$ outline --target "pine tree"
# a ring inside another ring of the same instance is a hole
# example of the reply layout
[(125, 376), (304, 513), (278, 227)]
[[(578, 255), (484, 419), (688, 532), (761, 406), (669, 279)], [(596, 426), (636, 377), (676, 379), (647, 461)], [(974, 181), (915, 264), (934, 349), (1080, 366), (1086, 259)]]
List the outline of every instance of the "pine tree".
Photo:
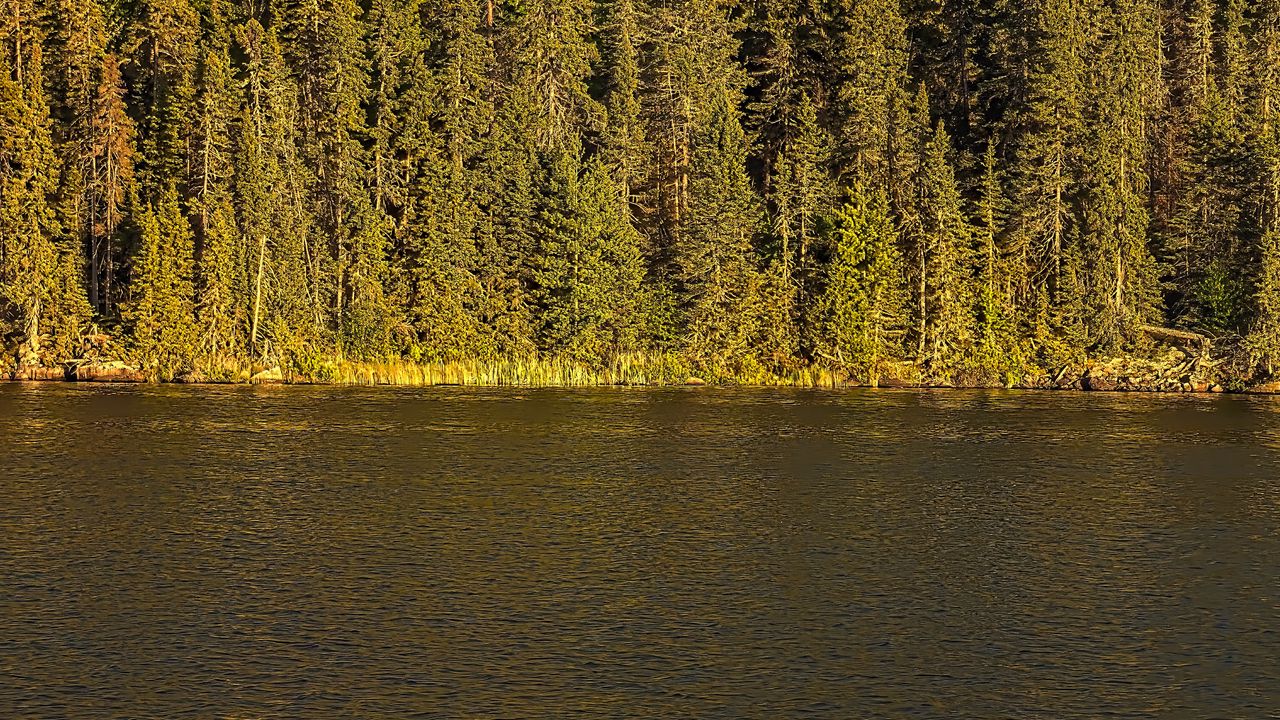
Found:
[(480, 212), (474, 200), (471, 178), (473, 171), (455, 166), (451, 159), (442, 152), (422, 159), (411, 204), (405, 219), (405, 237), (401, 251), (404, 313), (414, 337), (407, 350), (412, 359), (442, 362), (470, 359), (481, 355), (480, 304), (483, 300), (482, 288), (474, 272), (477, 265), (475, 238), (480, 221)]
[(870, 196), (862, 187), (854, 187), (847, 202), (836, 212), (833, 231), (833, 255), (828, 266), (825, 287), (818, 304), (816, 351), (819, 357), (839, 363), (855, 377), (876, 387), (888, 364), (900, 358), (907, 315), (902, 258), (898, 248), (899, 240), (882, 191)]
[[(437, 109), (440, 134), (447, 156), (456, 168), (461, 168), (482, 152), (484, 138), (493, 123), (494, 91), (491, 76), (495, 62), (493, 47), (483, 24), (486, 14), (481, 3), (476, 0), (431, 0), (434, 4), (426, 12), (425, 26), (436, 30), (431, 39), (431, 66), (434, 71), (436, 96), (433, 104)], [(490, 17), (493, 3), (489, 0)]]
[(910, 249), (908, 278), (912, 305), (913, 339), (917, 361), (939, 378), (948, 380), (970, 348), (972, 325), (970, 311), (972, 305), (967, 274), (971, 231), (966, 220), (950, 160), (950, 140), (940, 120), (933, 133), (923, 140), (915, 185), (916, 215), (919, 225), (908, 230), (907, 244)]
[(593, 0), (543, 0), (522, 6), (523, 15), (512, 26), (509, 52), (512, 82), (528, 92), (533, 111), (531, 131), (540, 150), (572, 148), (586, 133), (598, 131), (603, 121), (603, 109), (588, 91), (587, 82), (598, 59), (598, 52), (590, 37), (593, 32)]
[(829, 138), (819, 126), (814, 108), (808, 97), (801, 97), (795, 110), (794, 127), (788, 134), (777, 157), (770, 194), (773, 208), (773, 231), (778, 243), (777, 251), (783, 274), (791, 279), (795, 268), (804, 268), (810, 261), (812, 248), (821, 234), (822, 224), (834, 205), (835, 191), (827, 169)]
[[(169, 184), (188, 178), (188, 160), (192, 155), (191, 140), (194, 136), (192, 118), (200, 28), (199, 15), (188, 0), (140, 0), (136, 10), (136, 18), (129, 29), (125, 48), (129, 62), (127, 67), (142, 123), (141, 179), (145, 198), (152, 199), (165, 192)], [(179, 186), (180, 193), (185, 193), (185, 186)]]
[(751, 341), (758, 329), (754, 322), (758, 312), (760, 277), (754, 261), (753, 243), (761, 227), (761, 208), (746, 173), (746, 140), (727, 92), (713, 103), (711, 114), (695, 139), (687, 230), (676, 248), (676, 259), (679, 299), (683, 310), (685, 339), (690, 357), (714, 374), (733, 374), (750, 365)]
[(430, 126), (432, 81), (427, 64), (428, 42), (421, 23), (422, 0), (378, 0), (371, 5), (366, 22), (366, 43), (370, 54), (372, 92), (369, 100), (371, 156), (370, 160), (375, 210), (399, 218), (408, 204), (413, 187), (415, 165), (428, 153), (433, 151), (437, 138)]
[(1154, 7), (1146, 0), (1120, 0), (1115, 8), (1103, 15), (1104, 39), (1091, 85), (1099, 96), (1092, 104), (1086, 162), (1089, 172), (1083, 199), (1082, 249), (1085, 266), (1090, 340), (1109, 348), (1129, 339), (1138, 327), (1154, 319), (1158, 305), (1155, 264), (1146, 242), (1150, 219), (1145, 203), (1149, 189), (1145, 166), (1148, 149), (1146, 129), (1152, 110), (1159, 67), (1155, 64)]
[(642, 273), (639, 236), (627, 220), (624, 200), (602, 162), (594, 159), (583, 169), (575, 151), (557, 155), (550, 166), (540, 220), (540, 243), (534, 277), (538, 289), (541, 345), (551, 354), (598, 366), (619, 354), (636, 349), (639, 327), (635, 315), (640, 304)]
[(57, 240), (61, 231), (55, 212), (58, 177), (47, 103), (44, 93), (40, 28), (36, 25), (34, 8), (24, 1), (0, 7), (0, 226), (0, 331), (17, 341), (14, 356), (19, 366), (36, 365), (66, 357), (53, 357), (74, 346), (80, 329), (76, 320), (83, 316), (74, 308), (74, 282), (66, 276), (67, 264), (60, 256)]
[(975, 209), (973, 260), (974, 315), (973, 322), (974, 330), (973, 365), (979, 381), (985, 383), (1006, 383), (1019, 372), (1021, 363), (1012, 283), (1004, 234), (1009, 210), (997, 161), (994, 143), (989, 143), (984, 159), (980, 190)]
[(217, 190), (214, 195), (205, 198), (202, 205), (201, 222), (203, 237), (198, 263), (197, 286), (197, 325), (200, 333), (199, 350), (206, 363), (215, 368), (223, 361), (244, 350), (242, 329), (245, 325), (243, 276), (244, 250), (236, 224), (231, 195)]
[(908, 120), (905, 116), (908, 73), (907, 25), (898, 0), (841, 0), (832, 18), (832, 33), (836, 37), (831, 71), (836, 75), (835, 114), (837, 121), (837, 176), (847, 184), (863, 183), (886, 191), (892, 208), (897, 208), (909, 174), (900, 167), (902, 154), (910, 151)]
[(601, 152), (607, 164), (618, 179), (621, 192), (625, 200), (628, 217), (632, 214), (632, 204), (637, 200), (636, 193), (642, 180), (646, 142), (642, 125), (639, 98), (639, 75), (637, 41), (639, 32), (637, 14), (632, 0), (610, 0), (605, 4), (606, 20), (602, 38), (604, 67), (604, 101), (606, 120), (600, 140)]
[(358, 3), (351, 0), (328, 0), (287, 2), (282, 10), (283, 46), (299, 90), (300, 145), (302, 157), (313, 175), (312, 209), (319, 238), (328, 243), (329, 263), (323, 278), (334, 329), (348, 352), (368, 346), (373, 355), (383, 354), (388, 348), (390, 323), (383, 285), (386, 276), (389, 224), (376, 212), (368, 189), (368, 155), (360, 139), (367, 131), (364, 107), (369, 97), (369, 71)]
[(134, 176), (134, 141), (135, 127), (125, 108), (123, 83), (117, 59), (112, 54), (103, 55), (100, 82), (92, 106), (92, 113), (87, 132), (87, 144), (81, 159), (85, 193), (83, 207), (87, 217), (84, 228), (89, 248), (89, 301), (103, 315), (110, 315), (121, 291), (116, 287), (116, 268), (120, 263), (123, 247), (116, 242), (117, 231), (125, 220), (125, 206)]
[(1250, 92), (1251, 106), (1248, 142), (1256, 179), (1249, 195), (1256, 199), (1251, 213), (1256, 219), (1259, 237), (1254, 255), (1257, 269), (1252, 275), (1251, 322), (1247, 345), (1254, 360), (1271, 377), (1280, 367), (1280, 1), (1266, 0), (1257, 7), (1256, 28), (1251, 65), (1256, 71)]
[(691, 220), (692, 172), (696, 135), (703, 133), (722, 102), (729, 98), (734, 123), (738, 123), (736, 108), (747, 82), (746, 73), (736, 60), (741, 45), (734, 34), (743, 26), (732, 14), (734, 4), (717, 0), (679, 0), (667, 3), (653, 3), (646, 9), (644, 43), (648, 48), (642, 60), (640, 83), (642, 117), (652, 151), (641, 201), (646, 210), (641, 225), (654, 244), (651, 253), (656, 272), (669, 273), (678, 247), (683, 243), (687, 225)]
[(248, 350), (254, 358), (286, 360), (288, 353), (302, 352), (319, 339), (328, 318), (322, 292), (326, 289), (324, 247), (314, 242), (306, 194), (310, 178), (296, 152), (296, 87), (287, 74), (277, 37), (252, 19), (237, 34), (237, 43), (246, 58), (245, 79), (246, 103), (239, 125), (240, 137), (236, 148), (235, 193), (239, 232), (243, 243), (243, 304), (247, 327), (242, 328)]
[(162, 378), (170, 378), (193, 367), (196, 350), (196, 336), (193, 274), (194, 268), (193, 233), (179, 203), (176, 189), (171, 185), (157, 205), (147, 206), (140, 219), (141, 242), (132, 277), (132, 300), (123, 314), (131, 329), (135, 356), (140, 366)]
[(481, 289), (475, 307), (481, 330), (479, 353), (486, 357), (522, 357), (534, 353), (534, 323), (530, 283), (530, 265), (536, 245), (536, 226), (540, 164), (534, 138), (528, 131), (535, 122), (535, 106), (527, 88), (512, 88), (497, 111), (494, 127), (480, 163), (478, 188), (480, 215), (475, 238), (476, 248), (474, 273)]

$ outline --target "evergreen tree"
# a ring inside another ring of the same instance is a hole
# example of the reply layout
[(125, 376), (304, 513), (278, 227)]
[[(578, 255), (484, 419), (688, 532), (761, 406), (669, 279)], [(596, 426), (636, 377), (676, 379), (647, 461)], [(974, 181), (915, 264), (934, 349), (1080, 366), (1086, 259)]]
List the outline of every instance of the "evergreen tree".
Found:
[(201, 215), (203, 240), (198, 262), (197, 287), (197, 325), (200, 334), (199, 349), (201, 356), (213, 366), (243, 350), (244, 304), (244, 290), (242, 270), (244, 261), (243, 252), (230, 195), (223, 191), (204, 199)]
[(139, 0), (136, 16), (127, 33), (126, 51), (131, 85), (142, 126), (141, 178), (145, 197), (154, 198), (165, 192), (169, 184), (188, 178), (188, 161), (192, 154), (191, 141), (194, 136), (192, 118), (200, 28), (199, 14), (188, 0)]
[(789, 134), (777, 156), (770, 196), (773, 200), (773, 230), (778, 242), (777, 252), (784, 275), (791, 279), (795, 267), (803, 268), (809, 263), (812, 248), (821, 233), (822, 223), (834, 204), (835, 191), (827, 170), (829, 138), (819, 126), (814, 108), (807, 97), (801, 97), (795, 111), (795, 127)]
[(1257, 270), (1254, 276), (1251, 304), (1252, 320), (1248, 337), (1248, 347), (1255, 360), (1269, 376), (1273, 376), (1280, 365), (1280, 1), (1266, 0), (1257, 7), (1256, 28), (1251, 66), (1257, 71), (1250, 92), (1249, 148), (1256, 174), (1251, 194), (1256, 200), (1251, 214), (1255, 217), (1260, 237), (1255, 254)]
[(983, 382), (1008, 382), (1019, 370), (1020, 352), (1009, 258), (1005, 245), (1005, 226), (1009, 211), (997, 162), (994, 143), (986, 151), (973, 231), (974, 349), (973, 368)]
[(540, 150), (571, 148), (585, 133), (598, 131), (604, 111), (588, 91), (587, 82), (598, 59), (598, 52), (590, 37), (593, 32), (593, 0), (544, 0), (520, 6), (523, 14), (511, 28), (510, 59), (512, 82), (528, 92), (533, 112), (530, 129)]
[(1074, 307), (1083, 297), (1067, 261), (1073, 238), (1077, 235), (1076, 199), (1079, 194), (1081, 155), (1084, 144), (1084, 119), (1087, 55), (1094, 31), (1090, 22), (1091, 2), (1080, 3), (1069, 0), (1033, 0), (1018, 31), (1036, 41), (1029, 50), (1024, 85), (1016, 91), (1025, 98), (1009, 121), (1015, 132), (1010, 165), (1012, 208), (1009, 231), (1017, 300), (1030, 335), (1043, 343), (1051, 333), (1068, 334)]
[(761, 209), (746, 173), (746, 139), (726, 92), (715, 103), (705, 126), (697, 135), (693, 160), (687, 231), (676, 248), (680, 301), (683, 309), (686, 350), (692, 358), (713, 373), (733, 374), (749, 364), (752, 348), (750, 343), (758, 329), (752, 323), (758, 312), (759, 273), (754, 262), (753, 243), (761, 226)]
[(818, 304), (819, 316), (816, 350), (818, 356), (839, 363), (856, 378), (876, 387), (888, 364), (901, 357), (903, 336), (907, 319), (902, 259), (898, 247), (899, 240), (882, 191), (870, 196), (862, 187), (855, 187), (848, 201), (836, 212), (833, 231), (833, 255), (828, 267), (825, 288)]
[(602, 42), (604, 49), (604, 99), (606, 122), (600, 141), (602, 154), (607, 164), (618, 179), (629, 218), (632, 211), (631, 207), (642, 178), (646, 142), (642, 125), (639, 98), (639, 72), (636, 42), (639, 34), (637, 14), (632, 0), (609, 0), (605, 5), (607, 15)]
[(144, 209), (140, 220), (141, 242), (132, 277), (132, 300), (123, 314), (131, 329), (135, 356), (141, 367), (163, 378), (170, 378), (192, 368), (196, 352), (196, 333), (193, 276), (194, 265), (192, 229), (180, 206), (176, 189), (171, 185), (157, 204)]
[(486, 15), (481, 3), (474, 0), (431, 0), (434, 4), (426, 13), (426, 26), (436, 28), (431, 40), (431, 53), (436, 95), (433, 105), (437, 108), (441, 139), (448, 157), (456, 168), (461, 168), (482, 152), (484, 139), (493, 122), (494, 96), (491, 75), (495, 61), (492, 44), (482, 23)]
[(327, 318), (322, 293), (327, 286), (323, 276), (325, 247), (314, 242), (306, 195), (309, 177), (296, 151), (296, 88), (287, 73), (276, 36), (251, 19), (237, 34), (237, 42), (246, 58), (245, 79), (246, 104), (239, 123), (240, 137), (236, 147), (235, 194), (239, 233), (243, 243), (243, 306), (247, 327), (242, 328), (251, 357), (281, 360), (318, 340)]
[[(1149, 352), (1172, 328), (1206, 333), (1243, 383), (1272, 372), (1280, 353), (1280, 262), (1275, 238), (1280, 215), (1280, 7), (1275, 0), (993, 0), (976, 4), (889, 0), (544, 0), (283, 0), (279, 2), (10, 0), (0, 14), (5, 84), (0, 164), (0, 315), (6, 352), (24, 364), (57, 362), (81, 351), (80, 333), (95, 319), (112, 333), (126, 304), (123, 338), (155, 372), (225, 372), (239, 363), (290, 363), (311, 374), (325, 357), (457, 361), (556, 356), (603, 366), (630, 352), (680, 353), (700, 374), (748, 379), (793, 375), (805, 362), (834, 362), (872, 381), (890, 358), (912, 358), (926, 380), (991, 384), (1079, 365), (1091, 356)], [(858, 188), (840, 213), (838, 187)], [(157, 318), (181, 317), (172, 333)]]
[(299, 91), (300, 155), (313, 176), (311, 209), (319, 235), (313, 245), (328, 244), (328, 261), (319, 280), (323, 283), (333, 324), (346, 351), (357, 354), (366, 343), (374, 356), (388, 350), (390, 324), (384, 289), (389, 227), (384, 217), (375, 211), (368, 189), (368, 157), (360, 138), (368, 132), (364, 110), (369, 94), (369, 72), (358, 4), (350, 0), (329, 0), (317, 3), (308, 1), (287, 2), (282, 9), (283, 47)]
[(972, 340), (971, 303), (968, 279), (970, 232), (949, 158), (950, 141), (940, 121), (935, 130), (922, 144), (915, 192), (918, 226), (909, 229), (908, 245), (910, 251), (908, 276), (912, 306), (913, 339), (917, 361), (938, 377), (949, 379), (969, 350)]
[(83, 211), (85, 218), (83, 230), (89, 249), (89, 300), (92, 306), (105, 315), (110, 315), (121, 291), (116, 287), (116, 269), (119, 265), (123, 248), (116, 240), (117, 231), (125, 220), (125, 207), (133, 180), (135, 155), (134, 144), (135, 125), (127, 112), (124, 100), (124, 89), (117, 59), (108, 53), (102, 57), (103, 64), (87, 130), (87, 146), (83, 147), (80, 164), (84, 186)]
[(864, 183), (887, 192), (892, 207), (898, 207), (898, 195), (905, 191), (907, 173), (900, 168), (902, 154), (910, 151), (910, 134), (905, 116), (905, 95), (909, 80), (908, 69), (907, 23), (902, 14), (899, 0), (840, 0), (831, 20), (835, 44), (831, 70), (836, 78), (835, 107), (837, 147), (837, 176), (846, 183)]
[(582, 168), (576, 152), (562, 152), (552, 161), (540, 216), (538, 264), (533, 275), (538, 289), (541, 345), (550, 353), (598, 366), (614, 356), (637, 349), (639, 327), (635, 315), (640, 303), (642, 271), (639, 236), (628, 221), (624, 201), (602, 162), (595, 159)]
[(67, 263), (66, 254), (75, 250), (57, 247), (61, 229), (56, 213), (57, 167), (42, 76), (41, 29), (36, 25), (34, 8), (26, 2), (14, 2), (0, 8), (0, 228), (0, 330), (19, 367), (66, 359), (66, 353), (76, 345), (84, 316), (82, 295), (77, 293), (74, 278), (75, 263)]
[(1089, 169), (1083, 202), (1082, 250), (1085, 262), (1089, 338), (1108, 348), (1130, 338), (1137, 327), (1154, 319), (1158, 304), (1155, 264), (1147, 245), (1147, 233), (1150, 220), (1145, 203), (1149, 189), (1145, 163), (1148, 152), (1146, 129), (1154, 104), (1153, 98), (1159, 69), (1155, 63), (1155, 8), (1146, 0), (1119, 0), (1115, 8), (1103, 14), (1103, 40), (1092, 86), (1099, 96), (1092, 104), (1086, 165)]

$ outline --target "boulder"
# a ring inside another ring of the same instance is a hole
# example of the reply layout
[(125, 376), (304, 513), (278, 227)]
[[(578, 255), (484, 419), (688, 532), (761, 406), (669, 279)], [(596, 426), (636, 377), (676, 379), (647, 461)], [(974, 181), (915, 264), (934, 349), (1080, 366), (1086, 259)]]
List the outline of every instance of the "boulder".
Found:
[(16, 379), (32, 381), (63, 381), (67, 379), (67, 372), (62, 368), (52, 368), (37, 366), (26, 366), (18, 370), (16, 374)]
[(1081, 389), (1088, 391), (1114, 391), (1120, 389), (1120, 385), (1113, 376), (1108, 373), (1097, 368), (1090, 368), (1081, 376), (1080, 381)]
[(142, 371), (121, 361), (109, 361), (97, 363), (89, 363), (76, 366), (71, 373), (73, 379), (80, 382), (146, 382), (147, 378)]

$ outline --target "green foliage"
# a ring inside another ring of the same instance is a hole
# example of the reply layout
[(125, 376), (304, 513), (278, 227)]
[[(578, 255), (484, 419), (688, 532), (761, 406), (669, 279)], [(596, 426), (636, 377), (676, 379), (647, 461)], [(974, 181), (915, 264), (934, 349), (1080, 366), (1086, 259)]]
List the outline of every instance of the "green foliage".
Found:
[(761, 211), (746, 172), (746, 139), (727, 94), (717, 99), (704, 126), (700, 128), (691, 170), (692, 178), (686, 231), (676, 249), (677, 276), (687, 353), (714, 376), (740, 373), (752, 363), (752, 341), (755, 336), (761, 278), (754, 261), (753, 243), (761, 227)]
[(280, 365), (297, 378), (436, 377), (562, 383), (577, 378), (832, 381), (832, 368), (871, 383), (893, 371), (937, 383), (1011, 384), (1104, 354), (1145, 351), (1151, 324), (1193, 330), (1247, 347), (1255, 365), (1240, 376), (1274, 373), (1280, 345), (1280, 1), (1030, 0), (1020, 3), (787, 2), (783, 0), (284, 0), (280, 2), (12, 0), (0, 8), (0, 329), (6, 366), (56, 363), (81, 353), (87, 327), (116, 331), (151, 373), (233, 377), (249, 365)]
[(162, 378), (170, 378), (193, 368), (197, 350), (193, 273), (193, 233), (179, 203), (176, 189), (172, 186), (162, 194), (158, 203), (144, 210), (140, 219), (141, 240), (131, 284), (133, 297), (123, 314), (130, 328), (134, 356), (140, 367)]
[(833, 231), (834, 253), (828, 268), (825, 289), (820, 301), (817, 347), (818, 356), (844, 366), (858, 380), (877, 385), (886, 365), (902, 357), (902, 340), (907, 319), (903, 261), (899, 249), (899, 240), (882, 193), (869, 194), (858, 186), (850, 194), (850, 198), (836, 214)]
[(636, 349), (639, 330), (637, 319), (643, 275), (638, 233), (629, 225), (623, 198), (602, 163), (592, 160), (583, 170), (575, 152), (562, 152), (552, 160), (539, 225), (539, 248), (533, 278), (538, 290), (540, 326), (540, 346), (553, 356), (561, 356), (597, 367), (610, 358)]

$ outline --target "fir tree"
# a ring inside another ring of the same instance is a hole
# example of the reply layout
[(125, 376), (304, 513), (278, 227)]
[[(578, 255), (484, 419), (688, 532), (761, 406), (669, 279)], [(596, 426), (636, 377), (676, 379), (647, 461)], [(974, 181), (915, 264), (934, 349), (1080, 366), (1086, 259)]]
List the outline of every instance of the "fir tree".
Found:
[(1009, 259), (1005, 244), (1005, 226), (1009, 211), (995, 152), (995, 147), (992, 142), (986, 150), (973, 230), (973, 250), (974, 334), (973, 361), (974, 369), (985, 382), (1007, 382), (1019, 371), (1020, 353)]
[(130, 327), (135, 356), (140, 366), (162, 378), (169, 378), (192, 368), (196, 352), (196, 338), (193, 276), (194, 266), (192, 229), (180, 206), (176, 189), (171, 185), (158, 202), (144, 210), (140, 220), (141, 240), (132, 278), (132, 300), (123, 314)]
[(915, 180), (916, 214), (919, 224), (907, 239), (911, 254), (908, 275), (911, 287), (913, 337), (917, 361), (941, 378), (949, 378), (970, 348), (972, 325), (969, 311), (972, 306), (966, 269), (969, 265), (970, 229), (966, 220), (950, 160), (950, 140), (940, 121), (934, 132), (922, 143), (918, 174)]
[(638, 53), (636, 43), (638, 37), (637, 14), (632, 0), (610, 0), (605, 4), (607, 16), (603, 37), (605, 73), (604, 94), (606, 121), (600, 141), (602, 154), (616, 176), (630, 217), (643, 171), (645, 140), (640, 114)]
[(50, 360), (65, 360), (65, 353), (75, 346), (85, 314), (75, 301), (82, 298), (68, 272), (76, 266), (67, 262), (68, 247), (59, 252), (60, 224), (56, 216), (57, 166), (43, 81), (40, 27), (36, 26), (34, 9), (26, 2), (8, 3), (0, 13), (0, 329), (19, 366), (37, 365)]
[(753, 243), (761, 226), (761, 210), (746, 173), (746, 139), (726, 92), (714, 103), (710, 116), (697, 136), (693, 159), (688, 228), (676, 250), (679, 296), (683, 311), (688, 354), (712, 372), (730, 374), (741, 370), (751, 355), (750, 341), (757, 330), (752, 321), (756, 317), (760, 279), (754, 260)]
[(540, 218), (538, 264), (533, 275), (538, 289), (541, 345), (552, 354), (595, 365), (636, 348), (639, 328), (635, 315), (639, 305), (643, 274), (638, 235), (628, 222), (623, 199), (603, 164), (595, 159), (582, 168), (575, 152), (562, 152), (552, 161)]
[(1154, 65), (1155, 9), (1147, 0), (1124, 0), (1104, 16), (1104, 39), (1092, 86), (1100, 96), (1092, 105), (1087, 160), (1090, 170), (1083, 199), (1082, 251), (1084, 255), (1090, 339), (1109, 348), (1130, 338), (1137, 327), (1154, 319), (1157, 303), (1156, 266), (1146, 243), (1150, 219), (1145, 203), (1149, 187), (1144, 163), (1148, 152), (1146, 129), (1153, 107), (1154, 85), (1158, 78), (1158, 65)]
[(899, 240), (882, 191), (870, 196), (861, 187), (855, 187), (848, 200), (835, 214), (833, 233), (833, 253), (827, 272), (825, 287), (819, 302), (816, 348), (819, 357), (839, 363), (855, 377), (873, 386), (878, 385), (887, 365), (900, 357), (907, 315), (902, 260), (898, 247)]

